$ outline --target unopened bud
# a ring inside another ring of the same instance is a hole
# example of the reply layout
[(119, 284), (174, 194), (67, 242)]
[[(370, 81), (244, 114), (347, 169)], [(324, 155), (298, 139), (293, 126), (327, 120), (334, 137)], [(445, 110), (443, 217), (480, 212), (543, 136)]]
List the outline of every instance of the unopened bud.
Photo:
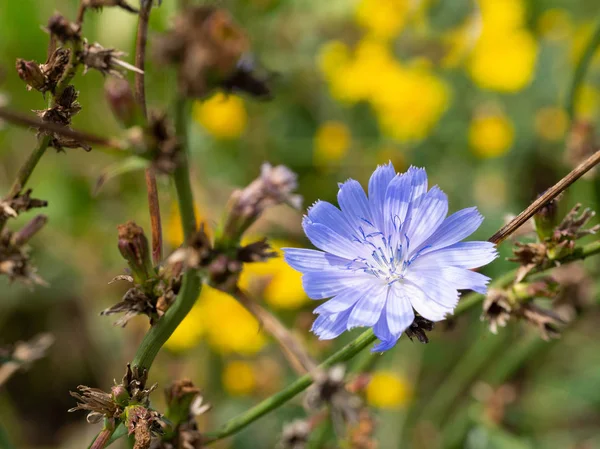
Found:
[(139, 125), (142, 120), (141, 110), (136, 102), (132, 91), (129, 84), (126, 80), (118, 78), (108, 78), (105, 84), (105, 96), (112, 112), (122, 126), (126, 128), (130, 128), (136, 125)]
[(115, 403), (122, 407), (124, 407), (128, 405), (130, 398), (129, 394), (126, 389), (123, 385), (116, 385), (111, 388), (112, 397)]
[(22, 246), (28, 242), (37, 232), (41, 230), (43, 226), (47, 223), (48, 217), (44, 215), (39, 215), (34, 217), (30, 222), (21, 229), (12, 235), (11, 242), (16, 248)]
[(16, 66), (18, 75), (27, 85), (28, 90), (34, 89), (43, 92), (47, 90), (47, 80), (39, 65), (34, 61), (26, 61), (22, 59), (17, 59)]
[(80, 26), (67, 20), (65, 17), (58, 13), (51, 16), (48, 22), (47, 29), (50, 34), (56, 36), (61, 42), (76, 41), (80, 40)]
[(142, 284), (156, 274), (151, 260), (148, 241), (142, 228), (130, 220), (125, 224), (118, 226), (118, 246), (121, 254), (128, 263), (136, 283)]
[(191, 406), (196, 397), (200, 395), (200, 391), (188, 378), (172, 383), (165, 391), (168, 409), (166, 416), (173, 424), (177, 425), (186, 421), (189, 420), (191, 413)]
[(555, 228), (558, 223), (557, 213), (558, 211), (558, 202), (559, 198), (554, 198), (546, 203), (534, 216), (535, 229), (539, 239), (543, 241), (551, 237)]

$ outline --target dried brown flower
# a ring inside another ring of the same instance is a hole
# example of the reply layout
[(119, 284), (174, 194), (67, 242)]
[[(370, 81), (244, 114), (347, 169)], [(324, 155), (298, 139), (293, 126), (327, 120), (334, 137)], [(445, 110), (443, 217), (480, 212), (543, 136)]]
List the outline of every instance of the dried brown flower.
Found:
[(26, 212), (34, 208), (46, 207), (48, 205), (47, 201), (31, 198), (32, 189), (28, 189), (23, 193), (19, 193), (11, 199), (0, 200), (0, 219), (4, 219), (8, 217), (16, 217), (21, 213)]
[(161, 113), (150, 113), (149, 122), (147, 127), (144, 131), (144, 137), (146, 152), (143, 156), (152, 161), (152, 165), (159, 173), (170, 174), (174, 172), (181, 160), (181, 146), (178, 138), (172, 125), (165, 114)]
[(282, 449), (304, 449), (307, 445), (312, 429), (312, 427), (308, 421), (304, 420), (296, 420), (289, 423), (284, 426), (279, 447)]
[(56, 37), (60, 42), (79, 41), (81, 38), (80, 31), (81, 33), (81, 26), (71, 22), (59, 13), (55, 13), (49, 20), (46, 29), (51, 35)]
[(148, 238), (144, 235), (144, 230), (133, 221), (128, 222), (118, 226), (118, 247), (123, 258), (127, 261), (133, 275), (134, 281), (138, 284), (143, 284), (157, 275), (151, 259)]
[(498, 331), (498, 327), (505, 327), (509, 320), (513, 310), (513, 306), (506, 291), (492, 288), (488, 290), (488, 292), (483, 304), (483, 313), (480, 319), (489, 321), (490, 331), (496, 335)]
[(70, 391), (70, 395), (80, 402), (76, 406), (68, 410), (70, 412), (81, 410), (87, 411), (87, 421), (92, 424), (100, 422), (104, 418), (111, 420), (114, 424), (124, 410), (117, 404), (116, 404), (111, 393), (107, 393), (99, 389), (81, 385), (77, 387), (79, 393)]
[(120, 59), (127, 54), (115, 49), (102, 47), (99, 43), (89, 44), (85, 42), (81, 56), (82, 63), (85, 65), (84, 74), (91, 68), (99, 71), (104, 75), (111, 75), (117, 77), (123, 77), (124, 70), (129, 70), (134, 72), (143, 74), (144, 72), (138, 68)]
[(120, 302), (102, 311), (99, 315), (106, 316), (121, 313), (125, 314), (114, 323), (117, 326), (125, 327), (129, 321), (135, 316), (140, 315), (147, 315), (150, 319), (152, 324), (158, 317), (158, 313), (156, 307), (155, 300), (151, 298), (140, 288), (136, 286), (129, 289), (122, 298)]
[(223, 9), (210, 6), (189, 7), (176, 17), (172, 29), (160, 38), (155, 45), (157, 58), (160, 62), (178, 65), (179, 89), (186, 96), (200, 98), (205, 97), (211, 90), (217, 87), (224, 81), (231, 78), (236, 71), (239, 60), (249, 50), (249, 42), (244, 32), (232, 19), (228, 12)]
[(16, 62), (16, 67), (18, 75), (27, 85), (27, 89), (30, 90), (34, 89), (43, 93), (51, 88), (49, 87), (47, 79), (39, 65), (34, 61), (26, 61), (19, 58)]
[(45, 63), (40, 65), (40, 67), (47, 81), (47, 90), (54, 93), (56, 86), (62, 77), (69, 62), (70, 58), (71, 50), (67, 48), (59, 47), (55, 50), (54, 50)]
[(237, 252), (237, 260), (244, 263), (259, 262), (263, 262), (271, 258), (277, 257), (278, 253), (272, 249), (266, 238), (252, 243), (239, 248)]
[(126, 417), (125, 422), (129, 435), (134, 435), (135, 442), (134, 449), (149, 449), (151, 445), (151, 440), (153, 436), (157, 436), (162, 434), (162, 417), (157, 411), (149, 409), (141, 405), (132, 405), (125, 408)]
[(416, 315), (412, 323), (405, 331), (406, 336), (412, 341), (415, 337), (420, 343), (430, 343), (426, 333), (433, 330), (434, 326), (433, 322), (422, 317), (418, 315)]

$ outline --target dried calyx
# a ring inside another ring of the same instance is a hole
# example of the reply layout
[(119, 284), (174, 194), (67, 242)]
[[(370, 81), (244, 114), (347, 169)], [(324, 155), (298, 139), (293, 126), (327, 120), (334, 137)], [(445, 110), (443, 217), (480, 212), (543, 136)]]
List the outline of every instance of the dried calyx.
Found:
[(70, 50), (65, 48), (60, 47), (53, 51), (44, 64), (39, 64), (34, 61), (26, 61), (22, 59), (17, 59), (16, 65), (16, 69), (19, 76), (27, 85), (28, 90), (34, 89), (43, 93), (48, 92), (54, 93), (55, 89), (63, 74), (69, 62), (70, 54)]
[(31, 220), (22, 228), (18, 231), (14, 231), (5, 230), (0, 236), (0, 274), (6, 275), (11, 281), (16, 280), (23, 282), (28, 285), (38, 284), (39, 285), (47, 285), (45, 281), (37, 275), (37, 269), (31, 265), (29, 254), (29, 249), (27, 245), (30, 239), (40, 231), (47, 221), (47, 217), (43, 215), (38, 215)]
[(17, 193), (13, 198), (0, 200), (0, 220), (2, 220), (11, 217), (15, 218), (20, 214), (35, 208), (45, 207), (48, 205), (47, 201), (42, 200), (31, 197), (32, 189), (28, 189), (24, 192)]

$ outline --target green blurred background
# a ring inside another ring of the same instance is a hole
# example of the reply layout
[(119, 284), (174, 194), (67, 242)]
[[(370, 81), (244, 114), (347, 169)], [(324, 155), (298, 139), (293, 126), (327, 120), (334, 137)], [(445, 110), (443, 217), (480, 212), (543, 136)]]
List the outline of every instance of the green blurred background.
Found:
[[(364, 184), (377, 164), (392, 160), (399, 172), (412, 164), (426, 167), (432, 185), (437, 184), (449, 195), (451, 211), (475, 204), (487, 219), (474, 237), (485, 240), (503, 224), (506, 215), (519, 211), (585, 157), (585, 139), (592, 139), (600, 109), (600, 51), (595, 59), (575, 101), (575, 125), (564, 108), (572, 74), (600, 18), (598, 0), (479, 0), (477, 9), (470, 0), (224, 0), (218, 4), (230, 10), (249, 35), (258, 67), (278, 74), (273, 78), (274, 101), (266, 102), (219, 94), (193, 106), (190, 119), (193, 182), (199, 217), (214, 230), (233, 188), (245, 185), (256, 176), (263, 161), (286, 164), (298, 173), (306, 206), (318, 199), (335, 200), (337, 182), (353, 177)], [(145, 317), (134, 318), (125, 329), (112, 326), (113, 317), (99, 317), (99, 312), (117, 302), (128, 286), (107, 283), (125, 269), (116, 247), (116, 225), (131, 219), (149, 229), (144, 179), (140, 169), (111, 179), (94, 195), (95, 182), (123, 157), (96, 147), (90, 154), (82, 150), (48, 151), (29, 182), (35, 196), (48, 200), (49, 225), (32, 241), (34, 261), (50, 287), (29, 288), (0, 279), (0, 344), (4, 345), (48, 331), (57, 338), (47, 357), (14, 376), (0, 391), (0, 420), (18, 448), (81, 448), (90, 441), (98, 428), (87, 424), (82, 413), (66, 413), (75, 402), (67, 393), (81, 384), (107, 389), (122, 374), (148, 326)], [(404, 339), (378, 362), (364, 396), (377, 415), (379, 448), (600, 448), (600, 316), (596, 291), (597, 260), (588, 260), (577, 293), (585, 307), (559, 340), (547, 343), (525, 324), (511, 324), (494, 336), (479, 319), (480, 310), (436, 328), (426, 346)], [(289, 383), (295, 377), (276, 345), (233, 299), (207, 289), (155, 362), (150, 378), (161, 386), (185, 376), (201, 387), (214, 409), (202, 419), (202, 429), (211, 430)], [(0, 0), (0, 102), (22, 112), (44, 108), (44, 100), (38, 92), (27, 92), (14, 69), (16, 57), (44, 62), (48, 37), (40, 28), (56, 10), (73, 19), (77, 0)], [(249, 268), (241, 282), (292, 328), (320, 360), (356, 335), (351, 333), (331, 342), (320, 342), (309, 333), (314, 305), (303, 294), (298, 274), (277, 260)], [(104, 100), (102, 75), (92, 71), (75, 79), (83, 109), (72, 122), (75, 128), (107, 136), (123, 133)], [(87, 14), (83, 33), (89, 40), (133, 54), (136, 16), (114, 8)], [(297, 399), (217, 447), (274, 448), (284, 423), (306, 414)], [(15, 172), (36, 143), (32, 132), (0, 123), (0, 191), (7, 191)], [(265, 215), (250, 234), (271, 237), (276, 246), (308, 246), (300, 229), (300, 213), (281, 207)], [(146, 71), (149, 108), (164, 111), (173, 100), (175, 73), (150, 61)], [(167, 249), (175, 249), (182, 241), (172, 185), (165, 177), (158, 180)], [(565, 211), (576, 202), (598, 209), (600, 184), (593, 174), (575, 184), (561, 202)], [(166, 29), (176, 11), (174, 0), (165, 0), (151, 13), (151, 36)], [(485, 270), (493, 277), (514, 265), (500, 258)], [(159, 409), (164, 402), (158, 391), (153, 398)], [(503, 245), (502, 256), (509, 256), (509, 244)]]

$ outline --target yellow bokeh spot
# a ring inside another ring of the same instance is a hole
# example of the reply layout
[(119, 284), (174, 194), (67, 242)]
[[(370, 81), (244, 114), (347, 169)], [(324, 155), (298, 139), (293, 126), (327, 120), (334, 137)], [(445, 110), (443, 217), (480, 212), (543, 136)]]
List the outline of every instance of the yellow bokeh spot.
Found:
[[(164, 227), (164, 237), (166, 242), (173, 248), (177, 248), (184, 243), (184, 237), (179, 210), (177, 203), (173, 203), (168, 219)], [(210, 229), (207, 225), (206, 222), (200, 213), (198, 207), (194, 205), (195, 214), (198, 225), (204, 224), (205, 231), (210, 235)]]
[(501, 34), (487, 34), (485, 30), (472, 52), (469, 64), (469, 71), (472, 78), (480, 87), (503, 92), (516, 92), (527, 86), (533, 78), (537, 57), (538, 45), (532, 34), (524, 28)]
[(376, 371), (373, 375), (366, 389), (366, 397), (369, 404), (375, 407), (382, 408), (400, 408), (407, 405), (410, 400), (412, 394), (412, 390), (411, 386), (405, 378), (395, 373), (388, 371)]
[(374, 37), (380, 39), (390, 39), (396, 37), (405, 25), (411, 5), (411, 0), (360, 0), (355, 11), (356, 22), (370, 33)]
[(257, 383), (255, 373), (252, 365), (245, 361), (232, 361), (227, 363), (222, 374), (222, 383), (226, 392), (233, 396), (242, 396), (250, 394), (255, 390)]
[(564, 109), (556, 107), (549, 107), (538, 110), (535, 117), (535, 129), (538, 136), (545, 140), (554, 142), (559, 141), (563, 138), (568, 128), (569, 120), (567, 113)]
[(314, 157), (318, 165), (325, 165), (332, 162), (338, 162), (346, 155), (351, 143), (351, 134), (349, 129), (344, 123), (335, 121), (330, 121), (322, 124), (317, 130), (314, 140)]
[(599, 109), (600, 101), (600, 91), (596, 88), (589, 84), (583, 84), (577, 93), (575, 101), (575, 115), (580, 119), (594, 120), (596, 117)]
[(236, 353), (249, 355), (257, 352), (264, 346), (266, 339), (257, 320), (231, 296), (205, 285), (199, 299), (199, 303), (203, 314), (202, 318), (205, 325), (207, 339), (212, 348), (223, 354)]
[(507, 30), (514, 30), (525, 25), (525, 5), (523, 0), (479, 0), (479, 5), (481, 13), (481, 19), (483, 24), (484, 32), (495, 33), (501, 33)]
[(566, 38), (570, 34), (573, 27), (568, 11), (556, 8), (552, 8), (543, 12), (540, 16), (537, 22), (537, 30), (540, 35), (551, 40), (555, 40), (558, 41)]
[(512, 145), (514, 140), (514, 128), (511, 122), (506, 116), (499, 114), (479, 116), (471, 122), (469, 130), (469, 141), (471, 148), (475, 155), (484, 158), (491, 158), (500, 156), (506, 153)]
[(165, 344), (165, 347), (175, 352), (185, 351), (194, 347), (199, 343), (204, 333), (204, 326), (203, 312), (199, 304), (196, 303), (185, 318), (179, 325)]
[(222, 93), (218, 93), (204, 101), (194, 103), (193, 112), (193, 117), (208, 133), (217, 138), (224, 139), (235, 139), (240, 137), (246, 128), (248, 119), (246, 110), (243, 99), (234, 95), (225, 95)]
[(347, 64), (350, 58), (350, 51), (347, 45), (340, 41), (336, 40), (328, 41), (320, 48), (317, 60), (319, 69), (326, 78), (330, 78), (336, 74), (343, 67)]

